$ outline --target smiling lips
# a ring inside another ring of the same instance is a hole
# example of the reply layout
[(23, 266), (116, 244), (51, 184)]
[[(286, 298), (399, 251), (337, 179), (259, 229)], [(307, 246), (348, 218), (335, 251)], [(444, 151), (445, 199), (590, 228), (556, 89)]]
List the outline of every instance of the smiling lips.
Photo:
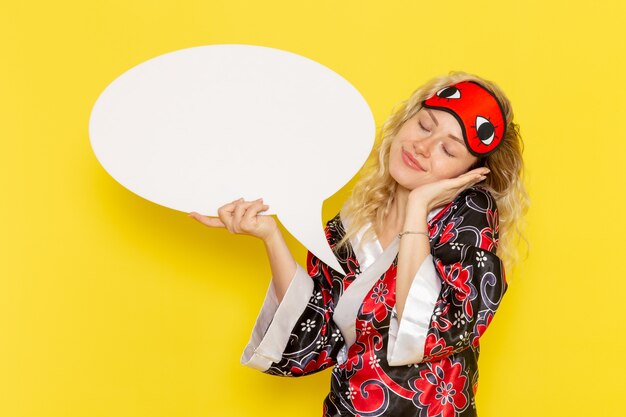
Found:
[(402, 152), (402, 157), (406, 165), (407, 165), (413, 169), (420, 171), (425, 171), (414, 157), (407, 152), (403, 149)]

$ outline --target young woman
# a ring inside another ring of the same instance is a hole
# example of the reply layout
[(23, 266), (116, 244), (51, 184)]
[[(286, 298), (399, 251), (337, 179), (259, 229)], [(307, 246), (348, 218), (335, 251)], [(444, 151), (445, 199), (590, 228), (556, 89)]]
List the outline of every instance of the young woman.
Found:
[(207, 225), (263, 239), (274, 275), (241, 363), (272, 375), (299, 376), (313, 373), (334, 365), (329, 393), (323, 404), (323, 416), (476, 416), (475, 399), (478, 377), (479, 339), (489, 325), (507, 289), (505, 270), (517, 260), (512, 237), (529, 202), (522, 180), (522, 142), (509, 101), (494, 83), (464, 72), (455, 72), (432, 80), (415, 91), (381, 127), (374, 156), (343, 208), (325, 227), (327, 239), (343, 269), (342, 275), (308, 252), (306, 270), (294, 260), (273, 217), (259, 214), (270, 207), (261, 201), (237, 200), (218, 209), (219, 219), (189, 213), (195, 219)]

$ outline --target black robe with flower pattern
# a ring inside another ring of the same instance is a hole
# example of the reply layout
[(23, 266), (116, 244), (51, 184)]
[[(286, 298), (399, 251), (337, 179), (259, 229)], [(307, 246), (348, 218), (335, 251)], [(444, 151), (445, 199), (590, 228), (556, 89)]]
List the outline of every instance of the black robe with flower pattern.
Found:
[(507, 288), (504, 267), (495, 252), (498, 244), (498, 213), (494, 198), (484, 187), (474, 186), (460, 193), (451, 203), (427, 214), (431, 252), (420, 266), (410, 288), (402, 318), (399, 323), (395, 311), (395, 283), (399, 237), (383, 251), (377, 240), (361, 248), (358, 244), (365, 228), (346, 246), (337, 251), (335, 247), (350, 223), (337, 214), (325, 227), (328, 241), (345, 273), (338, 273), (308, 252), (306, 272), (300, 265), (282, 301), (278, 303), (271, 283), (248, 345), (242, 357), (243, 364), (273, 375), (300, 376), (316, 372), (333, 365), (330, 392), (323, 402), (323, 416), (409, 416), (434, 417), (477, 416), (474, 400), (478, 379), (479, 339), (491, 321)]

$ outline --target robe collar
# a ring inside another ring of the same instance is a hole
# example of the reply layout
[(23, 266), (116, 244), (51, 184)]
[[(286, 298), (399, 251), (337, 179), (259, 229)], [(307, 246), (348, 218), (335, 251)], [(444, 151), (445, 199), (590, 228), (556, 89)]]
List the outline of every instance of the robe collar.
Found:
[[(366, 269), (374, 263), (374, 262), (384, 251), (376, 234), (373, 239), (365, 242), (361, 248), (360, 244), (367, 229), (371, 227), (371, 223), (367, 223), (353, 236), (349, 240), (354, 252), (356, 259), (360, 266), (362, 271)], [(447, 204), (446, 206), (433, 209), (427, 215), (427, 221), (428, 223), (438, 214), (445, 209), (449, 207)], [(341, 218), (344, 230), (348, 230), (350, 220), (348, 219)], [(389, 245), (393, 245), (393, 240)], [(399, 239), (396, 235), (395, 239)]]

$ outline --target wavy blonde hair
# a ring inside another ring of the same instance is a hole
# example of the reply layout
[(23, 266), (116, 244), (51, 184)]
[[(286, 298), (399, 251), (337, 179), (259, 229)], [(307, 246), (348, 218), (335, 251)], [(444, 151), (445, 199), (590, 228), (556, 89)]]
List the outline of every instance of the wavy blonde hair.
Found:
[(529, 245), (523, 234), (525, 223), (524, 216), (530, 204), (530, 200), (524, 185), (523, 143), (518, 124), (514, 122), (511, 104), (503, 92), (495, 83), (462, 71), (452, 71), (447, 75), (434, 78), (415, 90), (408, 99), (398, 104), (391, 115), (384, 123), (378, 133), (373, 151), (365, 165), (351, 195), (342, 208), (340, 214), (343, 219), (350, 218), (349, 226), (344, 237), (337, 244), (338, 248), (342, 246), (364, 226), (369, 223), (376, 226), (367, 229), (361, 242), (373, 239), (375, 235), (375, 228), (379, 230), (383, 228), (385, 218), (389, 212), (396, 191), (397, 183), (390, 175), (388, 162), (391, 143), (402, 125), (422, 108), (422, 102), (444, 87), (462, 81), (470, 80), (478, 83), (493, 93), (502, 105), (506, 119), (506, 134), (496, 151), (485, 157), (480, 158), (469, 170), (483, 165), (491, 169), (486, 179), (478, 184), (490, 191), (496, 202), (499, 215), (499, 241), (497, 252), (507, 270), (520, 262), (517, 247), (520, 238), (525, 241), (528, 249)]

